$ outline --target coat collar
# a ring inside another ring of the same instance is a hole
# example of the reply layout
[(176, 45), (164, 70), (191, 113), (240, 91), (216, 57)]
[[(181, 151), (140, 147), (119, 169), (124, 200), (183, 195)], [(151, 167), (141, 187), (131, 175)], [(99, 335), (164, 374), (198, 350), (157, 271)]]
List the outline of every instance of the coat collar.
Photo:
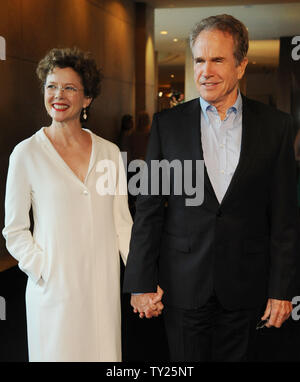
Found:
[(221, 203), (222, 206), (229, 202), (234, 195), (236, 191), (239, 192), (239, 184), (241, 180), (244, 176), (250, 167), (251, 162), (255, 159), (256, 147), (258, 139), (258, 133), (259, 119), (256, 112), (250, 107), (249, 100), (244, 96), (242, 96), (243, 103), (242, 118), (242, 130), (241, 149), (239, 161), (230, 183)]
[[(252, 108), (248, 99), (242, 95), (243, 106), (242, 115), (242, 132), (241, 149), (239, 161), (230, 183), (220, 205), (219, 204), (209, 178), (206, 167), (204, 175), (205, 190), (213, 196), (218, 206), (223, 206), (228, 203), (239, 189), (239, 183), (255, 156), (255, 146), (257, 141), (258, 125), (258, 120), (256, 112)], [(184, 130), (190, 134), (189, 139), (191, 145), (192, 155), (193, 159), (198, 159), (203, 160), (203, 153), (200, 130), (201, 132), (201, 120), (200, 116), (201, 111), (199, 99), (197, 98), (187, 103), (183, 111), (185, 125), (191, 127)]]

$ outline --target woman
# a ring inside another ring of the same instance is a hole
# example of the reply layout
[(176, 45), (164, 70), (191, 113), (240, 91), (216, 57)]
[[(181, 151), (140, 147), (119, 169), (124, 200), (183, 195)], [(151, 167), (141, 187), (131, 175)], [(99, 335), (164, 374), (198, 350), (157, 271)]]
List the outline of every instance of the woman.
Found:
[[(9, 251), (19, 262), (19, 267), (29, 276), (26, 291), (27, 324), (30, 361), (121, 361), (121, 317), (120, 313), (119, 250), (125, 263), (128, 250), (132, 222), (128, 208), (126, 195), (114, 194), (99, 194), (97, 184), (101, 175), (98, 168), (101, 161), (109, 160), (116, 165), (117, 176), (109, 178), (119, 180), (119, 150), (115, 145), (97, 136), (81, 126), (81, 115), (86, 120), (88, 107), (99, 92), (100, 76), (95, 63), (86, 53), (74, 49), (52, 49), (39, 64), (36, 72), (43, 83), (45, 108), (52, 119), (51, 125), (42, 128), (31, 137), (18, 144), (11, 154), (7, 181), (4, 237)], [(32, 206), (35, 229), (31, 235), (29, 213)], [(121, 167), (120, 179), (124, 178), (124, 168)]]

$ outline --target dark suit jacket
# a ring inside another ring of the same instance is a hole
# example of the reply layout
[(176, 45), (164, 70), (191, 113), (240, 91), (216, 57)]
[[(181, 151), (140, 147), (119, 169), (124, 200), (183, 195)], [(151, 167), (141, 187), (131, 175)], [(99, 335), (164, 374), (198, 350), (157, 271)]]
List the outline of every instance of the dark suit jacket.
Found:
[[(290, 116), (266, 105), (243, 97), (242, 142), (239, 162), (224, 198), (219, 205), (205, 168), (204, 187), (204, 202), (199, 206), (185, 206), (186, 195), (174, 195), (174, 183), (171, 176), (171, 192), (169, 196), (159, 195), (138, 197), (128, 260), (124, 280), (124, 292), (154, 292), (158, 283), (164, 291), (163, 303), (187, 309), (203, 306), (214, 290), (225, 308), (234, 309), (257, 307), (263, 303), (267, 297), (279, 299), (291, 299), (294, 292), (292, 288), (295, 266), (297, 227), (296, 170), (293, 150), (292, 123)], [(198, 160), (203, 159), (200, 130), (200, 109), (199, 98), (154, 115), (146, 159), (149, 169), (151, 160)], [(194, 170), (193, 177), (198, 176)]]

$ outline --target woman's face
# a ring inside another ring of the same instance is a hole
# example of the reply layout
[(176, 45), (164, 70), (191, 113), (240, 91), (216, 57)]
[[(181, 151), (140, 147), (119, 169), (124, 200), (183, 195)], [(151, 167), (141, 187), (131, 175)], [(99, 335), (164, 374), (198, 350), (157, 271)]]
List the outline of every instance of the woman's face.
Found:
[(59, 122), (68, 122), (76, 120), (80, 121), (80, 115), (83, 108), (88, 107), (92, 99), (85, 96), (81, 78), (71, 67), (63, 68), (55, 67), (47, 76), (45, 85), (44, 102), (47, 112), (54, 121)]

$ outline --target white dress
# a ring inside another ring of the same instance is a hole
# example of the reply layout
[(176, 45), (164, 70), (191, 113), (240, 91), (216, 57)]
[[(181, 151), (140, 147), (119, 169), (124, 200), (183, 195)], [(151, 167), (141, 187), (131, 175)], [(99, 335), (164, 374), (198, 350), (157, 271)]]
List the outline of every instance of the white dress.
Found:
[[(29, 276), (26, 291), (26, 304), (29, 356), (29, 361), (121, 361), (120, 251), (124, 264), (128, 253), (132, 222), (127, 203), (127, 195), (114, 194), (110, 195), (99, 195), (104, 175), (111, 182), (121, 180), (126, 182), (123, 163), (119, 163), (119, 150), (116, 145), (97, 136), (88, 130), (92, 139), (92, 149), (88, 172), (84, 183), (75, 175), (53, 147), (42, 128), (34, 135), (18, 144), (10, 156), (5, 203), (5, 226), (3, 232), (8, 250), (19, 262), (19, 267)], [(103, 160), (115, 164), (116, 176), (109, 170), (103, 171)], [(29, 231), (30, 225), (29, 211), (32, 205), (34, 224), (33, 234)]]

